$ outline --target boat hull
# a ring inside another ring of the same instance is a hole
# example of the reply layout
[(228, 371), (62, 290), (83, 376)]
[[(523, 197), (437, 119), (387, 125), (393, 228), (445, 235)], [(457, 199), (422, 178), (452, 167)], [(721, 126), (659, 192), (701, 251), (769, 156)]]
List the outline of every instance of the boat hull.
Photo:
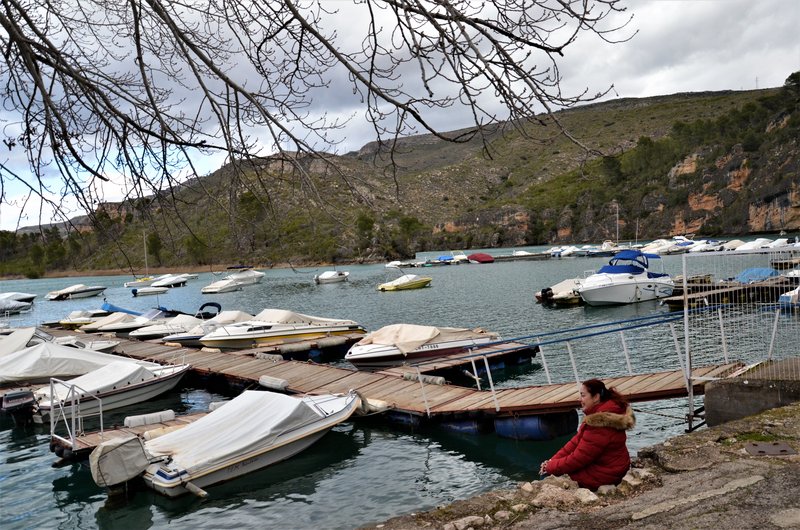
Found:
[(579, 292), (582, 299), (589, 305), (595, 306), (628, 304), (665, 298), (671, 296), (674, 288), (673, 281), (666, 279), (631, 279), (627, 280), (611, 278), (605, 280), (585, 281)]
[[(102, 400), (102, 411), (107, 411), (139, 403), (153, 398), (174, 388), (191, 367), (188, 365), (174, 366), (175, 369), (158, 378), (112, 391), (94, 395)], [(81, 416), (100, 413), (100, 403), (97, 399), (87, 398), (82, 401), (76, 400), (75, 404)], [(52, 412), (53, 408), (51, 403), (45, 402), (38, 405), (38, 412), (42, 417), (49, 416)], [(66, 411), (70, 410), (73, 401), (68, 401), (62, 405)]]
[(58, 301), (87, 298), (97, 296), (105, 291), (106, 287), (93, 287), (71, 291), (67, 290), (63, 291), (57, 291), (49, 293), (44, 297), (48, 300)]
[(285, 444), (268, 452), (257, 455), (243, 457), (227, 467), (199, 476), (185, 476), (172, 480), (167, 480), (162, 476), (148, 472), (143, 477), (145, 484), (159, 493), (169, 497), (177, 497), (190, 492), (184, 485), (187, 481), (198, 487), (203, 488), (219, 483), (228, 481), (288, 459), (305, 450), (325, 435), (333, 426), (331, 426), (303, 438)]
[(360, 326), (347, 325), (334, 327), (320, 327), (316, 329), (308, 327), (291, 330), (277, 330), (272, 333), (249, 334), (209, 336), (205, 336), (200, 339), (201, 344), (206, 347), (226, 349), (244, 349), (256, 347), (260, 344), (288, 341), (296, 341), (317, 338), (332, 335), (339, 335), (357, 333), (366, 333), (365, 329)]
[(445, 356), (464, 352), (470, 348), (481, 346), (498, 340), (498, 337), (488, 337), (484, 339), (476, 339), (439, 343), (425, 344), (415, 350), (404, 354), (397, 348), (393, 346), (375, 345), (363, 349), (362, 354), (357, 347), (352, 348), (344, 358), (360, 370), (367, 371), (374, 371), (439, 358)]
[(378, 286), (378, 290), (383, 292), (392, 291), (396, 291), (418, 289), (426, 287), (432, 282), (432, 278), (427, 277), (423, 277), (417, 279), (402, 283), (393, 284), (392, 282), (382, 284)]
[(159, 464), (153, 464), (147, 468), (142, 476), (146, 485), (160, 493), (169, 497), (176, 497), (189, 492), (186, 486), (187, 482), (196, 487), (202, 488), (233, 479), (290, 458), (308, 448), (338, 424), (347, 419), (355, 412), (361, 402), (354, 394), (343, 398), (347, 401), (341, 409), (315, 423), (296, 431), (279, 435), (274, 444), (263, 450), (247, 452), (231, 457), (222, 465), (189, 473), (172, 469), (165, 469)]

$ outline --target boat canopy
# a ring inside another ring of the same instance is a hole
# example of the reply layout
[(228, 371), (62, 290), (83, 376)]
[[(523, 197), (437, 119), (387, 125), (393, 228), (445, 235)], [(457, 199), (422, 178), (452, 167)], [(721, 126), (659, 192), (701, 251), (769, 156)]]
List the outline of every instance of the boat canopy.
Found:
[[(108, 364), (121, 362), (118, 356), (46, 342), (35, 345), (4, 356), (0, 357), (0, 383), (45, 381), (52, 377), (71, 377), (78, 376), (97, 369)], [(123, 361), (130, 364), (149, 365), (153, 363)]]
[(219, 313), (213, 318), (205, 321), (190, 329), (185, 333), (175, 334), (178, 335), (203, 335), (216, 328), (224, 325), (252, 320), (254, 317), (248, 313), (237, 310), (227, 310)]
[[(68, 381), (70, 385), (76, 386), (80, 396), (103, 393), (116, 389), (120, 389), (130, 385), (157, 378), (158, 374), (154, 371), (134, 362), (122, 361), (117, 357), (116, 361), (91, 371)], [(64, 400), (68, 399), (69, 388), (63, 385), (59, 385), (54, 388), (56, 394), (55, 399)], [(36, 390), (36, 398), (42, 397), (41, 401), (50, 402), (53, 397), (50, 393), (50, 386)]]
[(146, 449), (153, 457), (168, 456), (177, 467), (185, 470), (190, 474), (200, 470), (222, 466), (234, 456), (262, 452), (270, 448), (278, 437), (318, 421), (323, 417), (300, 399), (282, 394), (265, 391), (248, 390), (214, 411), (187, 426), (146, 442)]
[(253, 320), (272, 323), (285, 324), (320, 325), (329, 324), (335, 322), (346, 322), (355, 324), (355, 322), (343, 320), (326, 318), (302, 314), (280, 309), (264, 309), (253, 318)]
[(391, 324), (370, 333), (360, 340), (356, 345), (365, 345), (374, 344), (396, 346), (404, 355), (428, 343), (435, 343), (486, 337), (487, 332), (480, 329), (458, 328), (427, 326), (411, 324)]
[(633, 274), (640, 274), (649, 268), (649, 259), (660, 259), (660, 256), (656, 254), (645, 253), (638, 250), (623, 250), (618, 252), (609, 260), (609, 264), (604, 266), (599, 269), (598, 273), (607, 273), (622, 274), (626, 273)]
[(17, 329), (7, 336), (0, 338), (0, 358), (23, 349), (27, 347), (30, 340), (34, 337), (37, 328), (33, 327), (26, 327)]

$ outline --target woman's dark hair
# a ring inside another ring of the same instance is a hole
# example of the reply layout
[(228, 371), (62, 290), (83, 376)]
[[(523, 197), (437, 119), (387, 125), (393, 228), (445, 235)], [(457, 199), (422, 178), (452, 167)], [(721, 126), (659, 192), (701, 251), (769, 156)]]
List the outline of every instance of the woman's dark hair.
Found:
[(607, 388), (601, 379), (589, 379), (582, 383), (591, 395), (599, 395), (601, 402), (612, 400), (621, 406), (625, 408), (628, 404), (628, 400), (613, 388)]

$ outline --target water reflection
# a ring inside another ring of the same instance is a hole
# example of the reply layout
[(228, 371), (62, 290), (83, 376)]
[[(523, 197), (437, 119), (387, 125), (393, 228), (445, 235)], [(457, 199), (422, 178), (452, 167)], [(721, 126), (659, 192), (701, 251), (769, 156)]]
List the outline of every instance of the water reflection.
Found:
[[(318, 489), (341, 469), (348, 467), (350, 463), (369, 442), (369, 436), (361, 429), (352, 424), (343, 424), (336, 427), (308, 449), (287, 460), (227, 482), (205, 488), (210, 496), (203, 500), (188, 494), (178, 498), (167, 498), (143, 486), (124, 495), (109, 498), (97, 511), (97, 523), (100, 528), (117, 528), (131, 517), (132, 513), (147, 513), (147, 525), (139, 521), (136, 526), (142, 528), (160, 524), (160, 520), (175, 521), (192, 521), (198, 516), (255, 506), (298, 504), (312, 505), (314, 498), (319, 496)], [(269, 526), (272, 521), (276, 526), (287, 518), (283, 512), (275, 515), (260, 515), (261, 524)]]

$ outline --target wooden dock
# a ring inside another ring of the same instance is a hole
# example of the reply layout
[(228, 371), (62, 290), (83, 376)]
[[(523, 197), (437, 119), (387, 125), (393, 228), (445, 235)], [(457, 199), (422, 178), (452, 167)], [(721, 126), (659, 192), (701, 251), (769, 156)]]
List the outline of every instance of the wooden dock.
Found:
[(663, 302), (673, 310), (683, 309), (685, 303), (690, 308), (698, 308), (721, 304), (758, 303), (776, 303), (781, 294), (795, 287), (797, 284), (787, 277), (779, 276), (765, 281), (746, 284), (727, 285), (723, 284), (712, 284), (690, 285), (686, 294), (681, 294), (664, 298)]
[[(262, 375), (288, 382), (286, 392), (297, 394), (344, 393), (355, 389), (364, 399), (387, 406), (387, 412), (397, 417), (415, 418), (419, 421), (446, 422), (478, 418), (484, 420), (532, 415), (570, 412), (580, 407), (577, 382), (573, 382), (517, 388), (483, 390), (447, 384), (429, 384), (404, 375), (409, 372), (416, 373), (416, 367), (400, 367), (373, 373), (323, 364), (278, 359), (275, 355), (263, 359), (242, 351), (227, 353), (175, 347), (156, 343), (124, 340), (115, 349), (116, 354), (159, 362), (173, 362), (179, 358), (192, 365), (194, 373), (221, 377), (241, 388), (257, 386)], [(684, 373), (680, 369), (646, 374), (605, 378), (606, 385), (615, 387), (632, 402), (687, 396)], [(141, 434), (148, 430), (174, 427), (194, 421), (206, 413), (199, 413), (165, 422), (133, 428), (117, 428), (78, 436), (73, 446), (63, 438), (53, 437), (51, 442), (56, 453), (64, 456), (65, 460), (85, 458), (98, 443), (111, 438)], [(721, 364), (693, 369), (695, 395), (703, 394), (705, 380), (735, 376), (743, 369), (742, 363)], [(455, 358), (427, 363), (431, 370), (459, 366)], [(484, 349), (487, 356), (503, 354), (504, 348), (496, 344)], [(515, 343), (516, 348), (531, 347)]]
[[(287, 381), (287, 391), (291, 393), (340, 393), (355, 389), (365, 398), (388, 403), (393, 410), (421, 416), (453, 415), (481, 413), (491, 415), (558, 412), (571, 410), (579, 406), (576, 382), (571, 383), (489, 391), (450, 385), (422, 384), (418, 381), (404, 379), (403, 372), (416, 372), (414, 366), (396, 368), (374, 373), (316, 363), (259, 358), (240, 352), (226, 353), (174, 347), (145, 342), (123, 341), (114, 351), (127, 356), (158, 362), (169, 362), (179, 357), (192, 366), (197, 374), (220, 376), (246, 387), (256, 384), (262, 375)], [(609, 378), (608, 383), (619, 388), (631, 401), (638, 401), (687, 396), (683, 372), (676, 370), (649, 374)], [(698, 368), (693, 371), (696, 378), (725, 378), (742, 366), (739, 362)], [(444, 359), (427, 365), (426, 373), (434, 372), (433, 367), (451, 368), (456, 364), (456, 359)], [(502, 349), (495, 344), (485, 350), (486, 355), (499, 354)], [(696, 383), (695, 394), (703, 394), (703, 383)], [(471, 355), (480, 355), (482, 350), (475, 350)]]

